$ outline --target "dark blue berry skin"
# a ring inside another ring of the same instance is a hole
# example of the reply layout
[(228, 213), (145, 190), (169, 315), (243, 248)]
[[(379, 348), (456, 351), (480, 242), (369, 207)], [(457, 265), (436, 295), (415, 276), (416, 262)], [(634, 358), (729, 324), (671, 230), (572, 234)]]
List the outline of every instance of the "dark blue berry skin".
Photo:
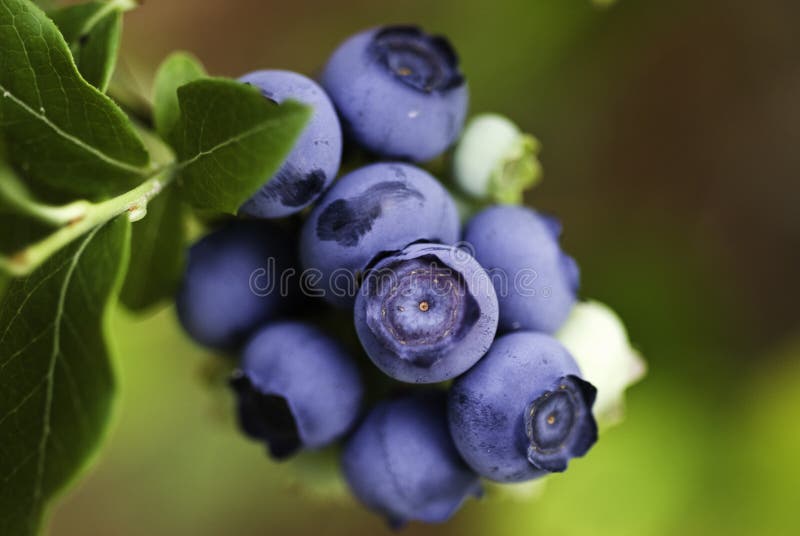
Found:
[(498, 305), (493, 286), (486, 273), (469, 254), (455, 247), (436, 244), (418, 243), (380, 261), (369, 272), (359, 292), (354, 309), (354, 321), (359, 338), (366, 352), (377, 367), (392, 378), (409, 383), (436, 383), (456, 377), (474, 365), (488, 350), (497, 331)]
[(563, 252), (558, 241), (561, 230), (561, 224), (553, 218), (541, 215), (531, 209), (517, 206), (495, 206), (486, 209), (474, 216), (465, 227), (464, 240), (472, 248), (475, 258), (490, 274), (495, 285), (500, 307), (500, 331), (527, 330), (554, 333), (565, 321), (576, 301), (576, 294), (579, 283), (578, 267), (574, 260)]
[(370, 151), (385, 157), (419, 162), (429, 160), (444, 152), (457, 138), (464, 124), (469, 100), (466, 82), (459, 70), (457, 56), (445, 37), (427, 35), (420, 28), (407, 26), (388, 26), (368, 30), (350, 37), (335, 51), (323, 71), (322, 83), (339, 111), (346, 132), (360, 145)]
[(550, 472), (564, 472), (570, 459), (584, 455), (597, 440), (597, 426), (591, 411), (597, 390), (581, 378), (577, 364), (568, 352), (557, 340), (546, 334), (527, 332), (516, 332), (498, 338), (485, 357), (470, 370), (454, 382), (449, 394), (449, 423), (452, 436), (459, 451), (470, 466), (483, 477), (497, 482), (515, 482), (533, 479)]
[(425, 171), (410, 165), (398, 163), (378, 163), (361, 168), (340, 178), (319, 202), (304, 224), (301, 235), (301, 258), (304, 269), (317, 271), (320, 276), (316, 282), (308, 281), (322, 292), (326, 300), (340, 308), (349, 308), (353, 306), (360, 274), (377, 255), (400, 250), (413, 242), (422, 241), (453, 243), (459, 238), (459, 220), (455, 203), (440, 183)]
[(477, 475), (468, 468), (460, 457), (447, 430), (446, 401), (444, 392), (421, 392), (401, 398), (379, 403), (359, 426), (345, 447), (342, 460), (344, 475), (354, 495), (368, 508), (386, 517), (391, 526), (399, 527), (410, 521), (438, 523), (448, 520), (457, 510), (468, 496), (480, 496), (481, 490)]
[(275, 70), (261, 70), (244, 75), (239, 81), (256, 86), (265, 97), (279, 104), (289, 99), (311, 106), (313, 110), (312, 116), (288, 157), (279, 170), (252, 198), (245, 202), (239, 210), (240, 214), (262, 218), (280, 218), (300, 211), (320, 196), (329, 186), (338, 173), (342, 151), (342, 134), (338, 117), (330, 100), (323, 89), (315, 82), (300, 74), (289, 71)]
[(266, 443), (271, 455), (276, 459), (287, 458), (302, 448), (317, 449), (328, 445), (345, 434), (351, 427), (358, 416), (363, 393), (361, 381), (355, 363), (339, 343), (311, 325), (303, 322), (283, 321), (267, 325), (253, 336), (244, 348), (240, 369), (231, 381), (237, 396), (240, 425), (246, 434)]
[(183, 328), (198, 343), (215, 349), (230, 350), (242, 343), (254, 329), (283, 312), (297, 299), (297, 293), (291, 288), (288, 296), (282, 296), (278, 279), (283, 271), (294, 267), (296, 255), (291, 239), (284, 230), (268, 222), (239, 220), (229, 222), (204, 237), (190, 248), (183, 279), (176, 298), (176, 310)]

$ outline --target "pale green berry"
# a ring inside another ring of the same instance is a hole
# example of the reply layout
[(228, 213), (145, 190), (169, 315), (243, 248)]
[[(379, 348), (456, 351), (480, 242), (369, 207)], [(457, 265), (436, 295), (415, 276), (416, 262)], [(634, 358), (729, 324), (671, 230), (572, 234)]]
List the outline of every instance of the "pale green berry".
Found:
[(472, 197), (507, 204), (521, 204), (523, 192), (537, 183), (541, 176), (541, 167), (537, 158), (539, 144), (535, 138), (522, 132), (512, 121), (498, 114), (482, 114), (471, 119), (464, 131), (454, 153), (454, 174), (456, 182), (463, 191)]
[(642, 357), (630, 344), (626, 330), (621, 320), (607, 305), (594, 301), (587, 301), (576, 305), (565, 323), (556, 335), (573, 356), (581, 369), (584, 378), (597, 388), (597, 397), (593, 409), (596, 419), (602, 424), (614, 424), (622, 419), (624, 408), (624, 392), (626, 388), (641, 379), (646, 370), (646, 365)]

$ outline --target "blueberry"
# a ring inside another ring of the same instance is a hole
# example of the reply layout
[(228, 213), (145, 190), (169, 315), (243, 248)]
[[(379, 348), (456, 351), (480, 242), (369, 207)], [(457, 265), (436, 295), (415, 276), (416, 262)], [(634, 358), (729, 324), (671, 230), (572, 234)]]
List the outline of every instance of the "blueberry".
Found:
[(385, 373), (395, 379), (412, 383), (433, 383), (453, 378), (467, 370), (485, 354), (494, 339), (498, 316), (497, 297), (487, 274), (469, 254), (453, 246), (420, 243), (409, 246), (397, 254), (384, 258), (370, 270), (359, 292), (354, 309), (355, 326), (364, 349), (375, 364)]
[(468, 90), (463, 76), (459, 71), (457, 55), (444, 37), (427, 35), (420, 28), (408, 26), (387, 26), (358, 33), (347, 40), (335, 51), (323, 71), (322, 83), (339, 111), (346, 131), (360, 145), (370, 151), (386, 157), (419, 161), (430, 160), (445, 151), (459, 135), (465, 119), (468, 103)]
[(426, 172), (413, 166), (397, 163), (378, 163), (361, 168), (339, 179), (318, 204), (305, 223), (301, 235), (301, 257), (304, 268), (318, 273), (317, 281), (308, 280), (310, 285), (321, 291), (329, 302), (342, 308), (353, 307), (360, 272), (380, 253), (397, 251), (416, 241), (452, 243), (458, 239), (459, 221), (455, 203), (440, 183)]
[(570, 458), (584, 455), (597, 440), (597, 426), (591, 411), (597, 390), (589, 383), (581, 379), (578, 367), (571, 355), (557, 340), (546, 334), (527, 332), (516, 332), (498, 338), (489, 351), (473, 368), (454, 382), (449, 395), (449, 424), (456, 446), (469, 465), (481, 476), (498, 482), (514, 482), (532, 479), (547, 473), (564, 471)]
[(378, 404), (356, 430), (344, 449), (342, 460), (344, 475), (355, 496), (370, 509), (385, 516), (394, 527), (413, 520), (431, 523), (443, 522), (449, 519), (469, 495), (479, 496), (481, 490), (478, 478), (464, 463), (460, 457), (447, 430), (446, 402), (444, 392), (422, 392)]
[(278, 70), (263, 70), (246, 74), (239, 80), (257, 87), (266, 98), (278, 103), (291, 99), (313, 107), (313, 114), (288, 157), (276, 174), (250, 199), (243, 204), (239, 212), (253, 217), (270, 218), (279, 218), (298, 212), (319, 197), (330, 184), (338, 173), (342, 150), (342, 136), (340, 124), (332, 103), (322, 88), (309, 78), (294, 72)]
[(311, 325), (301, 322), (283, 321), (270, 324), (256, 333), (249, 341), (243, 351), (241, 367), (232, 380), (232, 385), (237, 395), (240, 425), (246, 434), (267, 444), (270, 454), (276, 459), (284, 459), (302, 448), (316, 449), (328, 445), (346, 433), (356, 420), (362, 397), (362, 385), (354, 362), (338, 342)]
[(290, 237), (280, 228), (269, 222), (240, 220), (229, 222), (200, 240), (190, 248), (184, 275), (176, 300), (177, 315), (186, 332), (198, 343), (217, 349), (232, 349), (244, 341), (255, 328), (286, 310), (297, 297), (288, 287), (281, 291), (279, 275), (292, 268), (296, 254), (293, 250)]
[(514, 206), (495, 206), (484, 210), (472, 218), (465, 227), (464, 239), (473, 249), (475, 258), (489, 273), (495, 286), (500, 306), (499, 329), (504, 332), (520, 329), (553, 333), (563, 324), (575, 303), (579, 279), (579, 272), (576, 262), (561, 250), (558, 240), (561, 231), (560, 224), (552, 218), (543, 216), (529, 208)]

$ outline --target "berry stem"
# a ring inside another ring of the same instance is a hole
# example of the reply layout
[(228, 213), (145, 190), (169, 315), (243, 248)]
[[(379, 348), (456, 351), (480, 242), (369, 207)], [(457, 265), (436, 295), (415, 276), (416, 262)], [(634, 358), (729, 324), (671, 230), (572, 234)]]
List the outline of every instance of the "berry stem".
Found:
[[(44, 214), (55, 215), (60, 219), (70, 215), (70, 211), (75, 210), (74, 218), (56, 222), (63, 224), (60, 228), (46, 237), (9, 256), (0, 256), (0, 270), (14, 277), (23, 277), (30, 274), (56, 252), (80, 236), (97, 226), (125, 213), (130, 214), (132, 218), (139, 218), (149, 202), (174, 180), (177, 165), (173, 163), (154, 170), (145, 181), (135, 188), (111, 199), (97, 203), (81, 201), (60, 207), (47, 207), (28, 200), (25, 208), (31, 216), (35, 211)], [(83, 212), (77, 211), (81, 207)]]
[(80, 200), (61, 206), (57, 206), (39, 203), (33, 198), (25, 185), (10, 168), (0, 163), (0, 204), (5, 206), (48, 225), (55, 227), (65, 225), (72, 221), (82, 218), (91, 205), (88, 201)]

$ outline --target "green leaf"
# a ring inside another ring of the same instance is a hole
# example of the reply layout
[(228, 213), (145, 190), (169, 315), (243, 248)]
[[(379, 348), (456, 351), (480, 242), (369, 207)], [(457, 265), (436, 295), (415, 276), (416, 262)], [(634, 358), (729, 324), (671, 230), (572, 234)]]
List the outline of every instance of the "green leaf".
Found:
[(206, 76), (206, 73), (201, 63), (193, 56), (185, 52), (177, 52), (172, 54), (161, 64), (155, 77), (153, 98), (154, 106), (154, 119), (156, 130), (166, 140), (179, 119), (180, 113), (177, 91), (179, 87)]
[(171, 188), (149, 202), (147, 216), (133, 226), (130, 268), (121, 295), (121, 302), (131, 310), (141, 311), (173, 296), (182, 272), (185, 250), (184, 207), (176, 189)]
[(146, 150), (127, 117), (111, 100), (84, 80), (78, 72), (66, 43), (55, 25), (38, 7), (25, 0), (0, 0), (0, 134), (4, 134), (11, 162), (29, 178), (51, 186), (63, 192), (94, 197), (118, 193), (141, 181), (149, 160)]
[(10, 276), (0, 272), (0, 300), (1, 300), (10, 281)]
[(71, 51), (80, 72), (85, 80), (102, 91), (106, 91), (116, 63), (121, 35), (122, 17), (123, 12), (136, 6), (132, 0), (112, 0), (107, 2), (96, 1), (65, 7), (50, 13), (50, 16), (59, 28)]
[(235, 213), (241, 204), (251, 196), (279, 169), (310, 116), (310, 108), (289, 100), (279, 106), (267, 99), (254, 87), (227, 79), (204, 79), (187, 84), (178, 90), (181, 117), (170, 137), (180, 163), (178, 182), (185, 199), (196, 208)]
[(31, 276), (10, 282), (0, 306), (0, 465), (0, 534), (23, 536), (36, 534), (49, 503), (86, 465), (102, 438), (112, 410), (115, 382), (106, 333), (109, 310), (115, 299), (128, 258), (130, 223), (125, 216), (92, 231), (53, 257)]

